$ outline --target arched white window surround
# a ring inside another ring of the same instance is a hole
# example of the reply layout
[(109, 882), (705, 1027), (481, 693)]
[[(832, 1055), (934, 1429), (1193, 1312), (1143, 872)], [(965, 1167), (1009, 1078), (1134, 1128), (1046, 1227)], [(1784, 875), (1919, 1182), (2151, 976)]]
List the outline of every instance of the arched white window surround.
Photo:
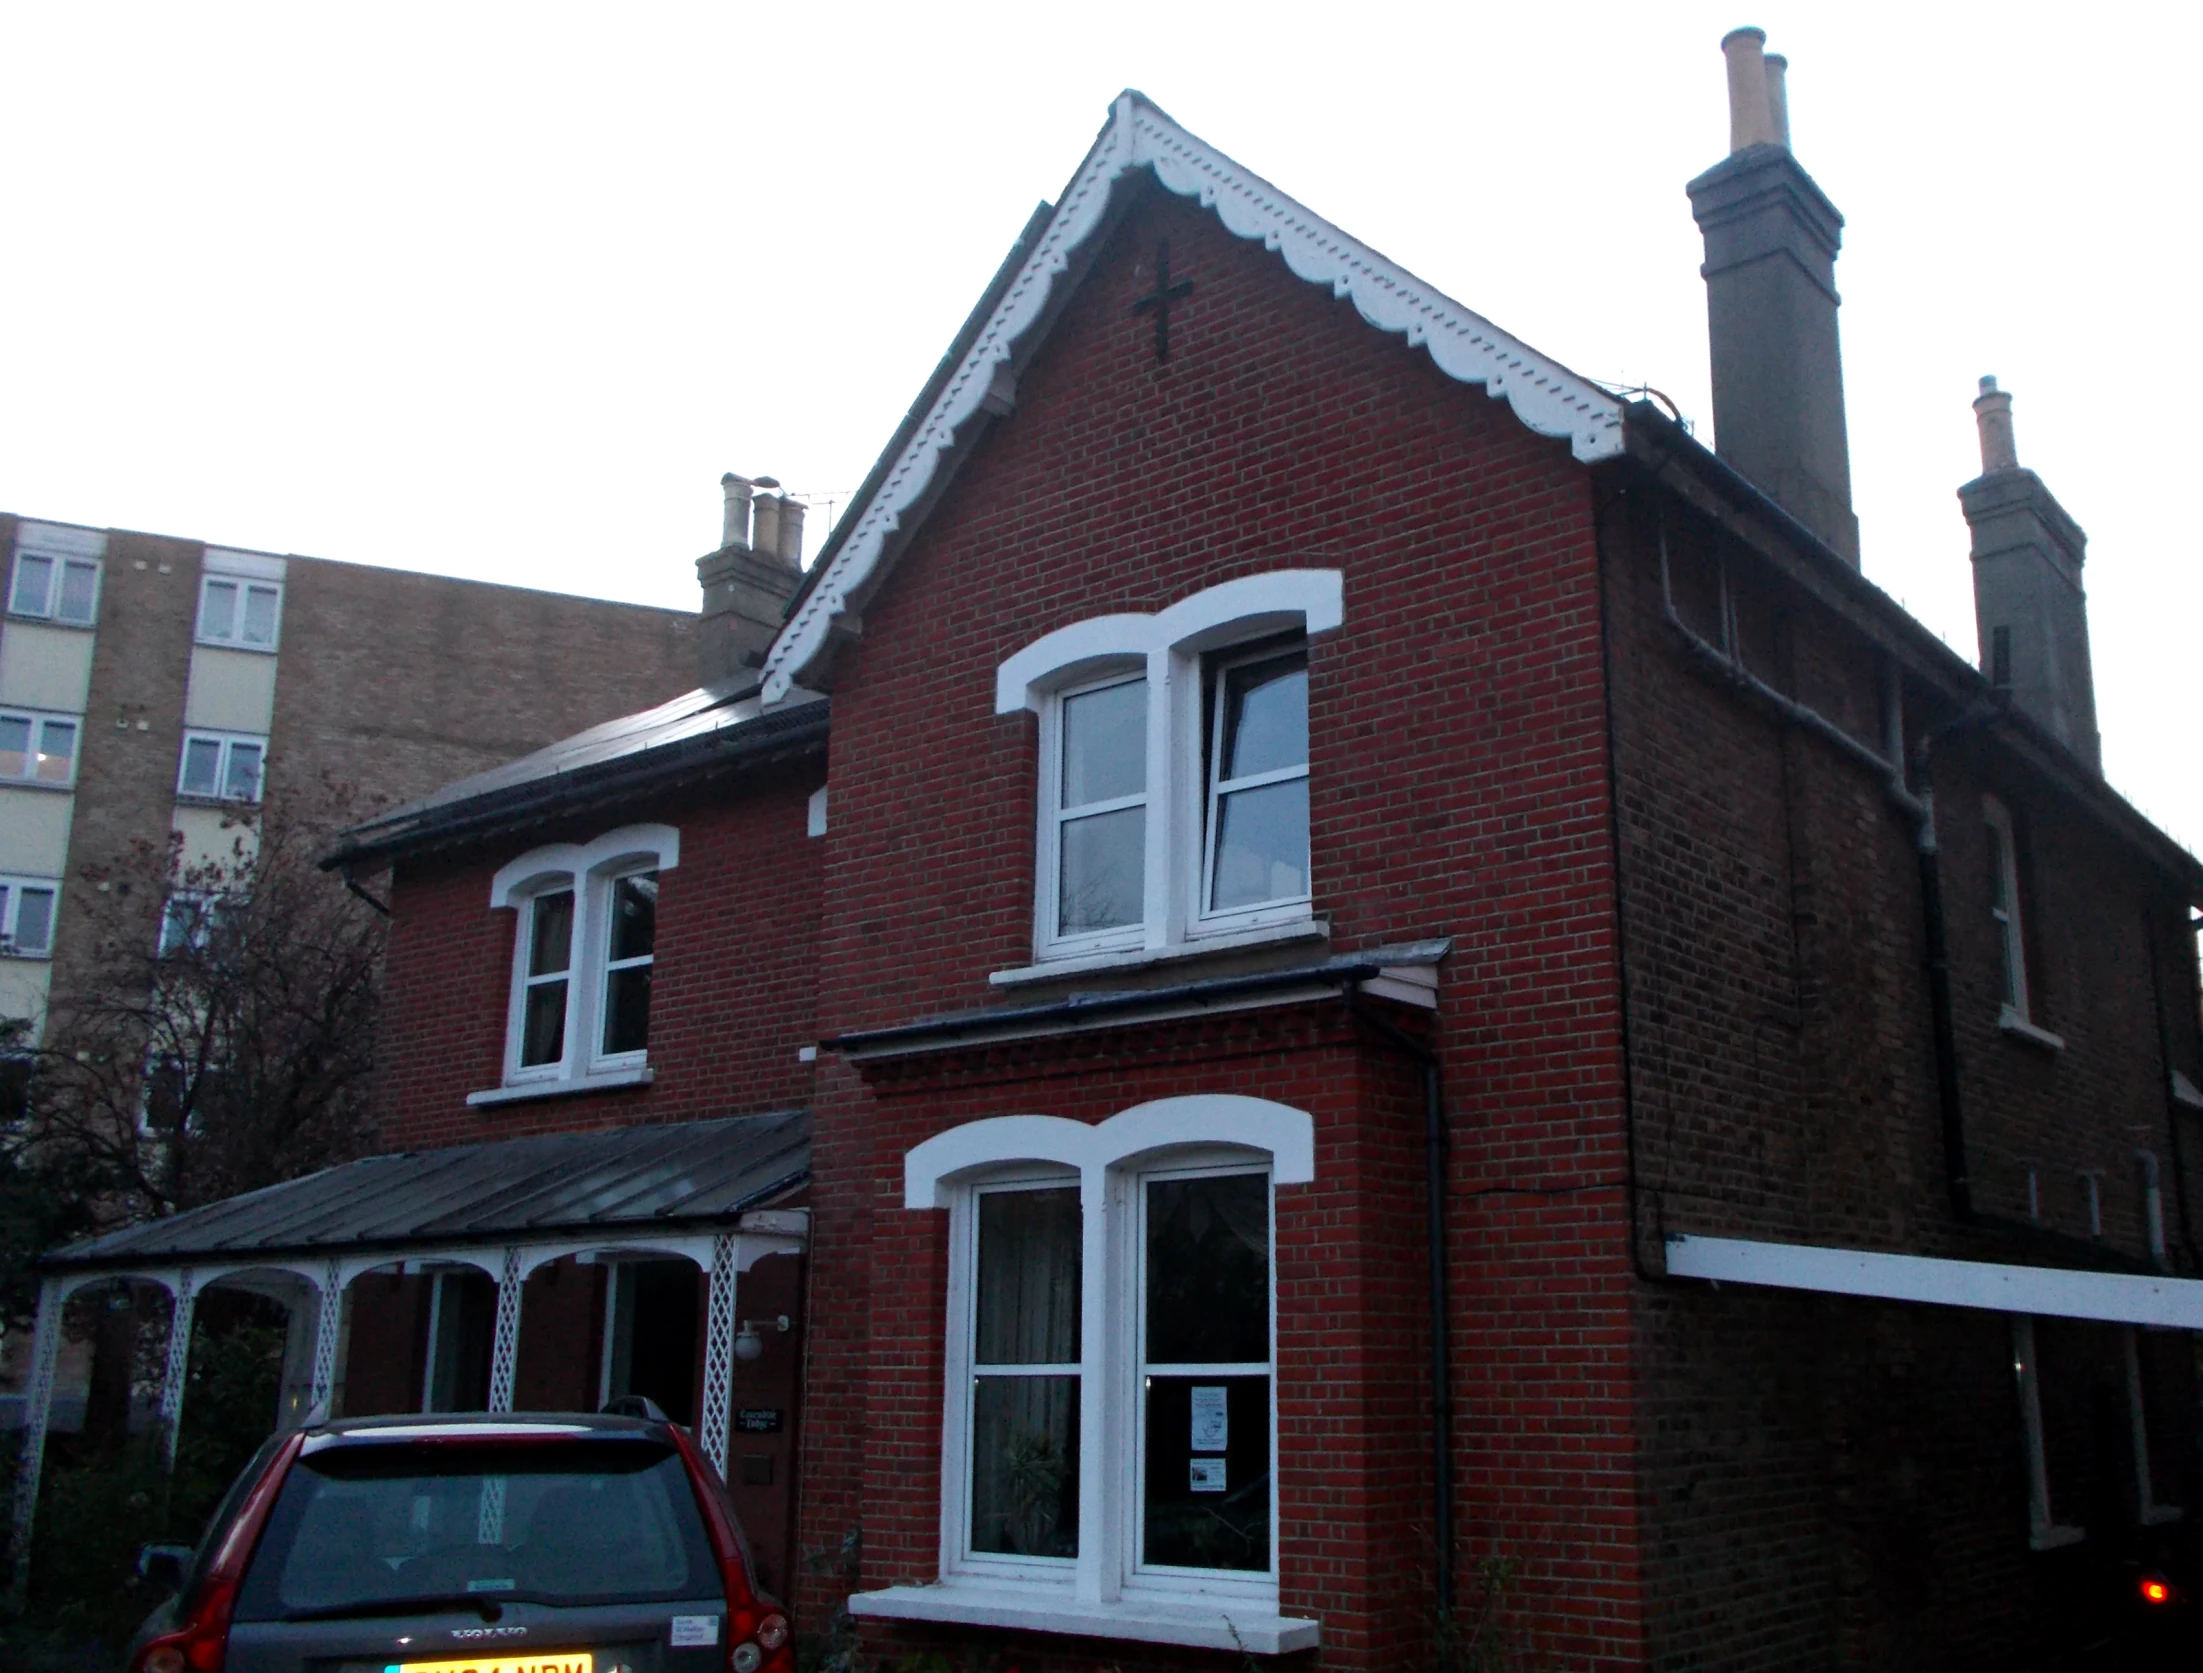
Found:
[(523, 854), (500, 868), (493, 878), (490, 904), (493, 909), (517, 906), (520, 896), (532, 894), (558, 876), (580, 878), (614, 869), (625, 869), (648, 861), (649, 868), (664, 871), (678, 867), (680, 842), (678, 828), (661, 824), (640, 824), (619, 828), (583, 844), (564, 843), (548, 845)]
[(905, 1206), (912, 1209), (945, 1207), (954, 1186), (984, 1171), (1022, 1163), (1060, 1165), (1098, 1185), (1106, 1172), (1174, 1148), (1228, 1146), (1269, 1155), (1275, 1185), (1309, 1184), (1314, 1178), (1312, 1118), (1304, 1111), (1267, 1100), (1240, 1095), (1206, 1094), (1173, 1097), (1136, 1105), (1097, 1124), (1044, 1115), (1020, 1115), (983, 1119), (952, 1128), (912, 1148), (905, 1160)]
[[(1041, 717), (1040, 785), (1036, 788), (1035, 964), (1164, 956), (1198, 944), (1307, 932), (1313, 915), (1313, 892), (1231, 910), (1212, 910), (1203, 889), (1206, 805), (1202, 762), (1205, 725), (1204, 653), (1297, 630), (1312, 636), (1339, 628), (1343, 621), (1343, 576), (1337, 569), (1289, 569), (1242, 577), (1192, 594), (1153, 614), (1114, 614), (1067, 625), (1024, 647), (997, 668), (997, 714), (1029, 709)], [(1140, 915), (1096, 932), (1058, 929), (1058, 810), (1052, 787), (1060, 768), (1060, 731), (1066, 691), (1114, 673), (1146, 680), (1145, 802)]]
[[(1198, 1094), (1147, 1101), (1094, 1124), (1045, 1115), (1016, 1115), (972, 1121), (926, 1140), (905, 1155), (905, 1207), (950, 1209), (954, 1228), (946, 1313), (940, 1586), (865, 1595), (855, 1613), (1016, 1623), (1022, 1609), (1075, 1601), (1090, 1631), (1155, 1637), (1158, 1621), (1190, 1606), (1224, 1608), (1247, 1625), (1276, 1609), (1274, 1499), (1271, 1568), (1267, 1574), (1216, 1572), (1196, 1577), (1142, 1573), (1135, 1554), (1140, 1455), (1137, 1364), (1139, 1187), (1143, 1176), (1188, 1165), (1264, 1171), (1275, 1188), (1314, 1180), (1314, 1120), (1305, 1110), (1240, 1094)], [(981, 1190), (1007, 1180), (1039, 1185), (1074, 1175), (1082, 1207), (1078, 1556), (1042, 1564), (967, 1555), (966, 1495), (970, 1442), (968, 1334), (973, 1291), (968, 1217)], [(1272, 1404), (1271, 1458), (1277, 1445)]]
[(996, 713), (1039, 710), (1046, 693), (1115, 664), (1149, 660), (1166, 655), (1193, 655), (1217, 645), (1297, 628), (1312, 636), (1338, 628), (1343, 623), (1343, 577), (1338, 569), (1292, 569), (1247, 576), (1206, 589), (1154, 613), (1113, 614), (1076, 622), (1043, 636), (1010, 657), (997, 670)]
[[(603, 1015), (606, 949), (613, 880), (643, 870), (667, 871), (679, 864), (679, 831), (668, 824), (639, 824), (615, 829), (585, 843), (553, 843), (519, 856), (499, 869), (492, 880), (491, 907), (515, 909), (521, 916), (515, 932), (503, 1081), (505, 1088), (584, 1087), (647, 1080), (646, 1053), (637, 1050), (606, 1058), (599, 1050)], [(521, 1066), (529, 947), (528, 905), (534, 895), (557, 888), (572, 888), (575, 899), (563, 1058), (554, 1063)], [(506, 1094), (473, 1094), (469, 1103), (492, 1102)]]

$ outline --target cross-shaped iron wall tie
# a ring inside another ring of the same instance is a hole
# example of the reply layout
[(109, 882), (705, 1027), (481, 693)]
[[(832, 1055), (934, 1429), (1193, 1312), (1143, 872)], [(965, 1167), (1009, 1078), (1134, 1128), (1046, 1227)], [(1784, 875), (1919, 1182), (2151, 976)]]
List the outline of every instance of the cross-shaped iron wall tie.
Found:
[(1135, 317), (1153, 312), (1155, 319), (1155, 343), (1157, 364), (1165, 364), (1169, 357), (1169, 316), (1172, 305), (1190, 294), (1194, 282), (1184, 277), (1173, 283), (1170, 272), (1170, 248), (1166, 239), (1158, 243), (1156, 257), (1156, 289), (1153, 293), (1136, 301), (1132, 309)]

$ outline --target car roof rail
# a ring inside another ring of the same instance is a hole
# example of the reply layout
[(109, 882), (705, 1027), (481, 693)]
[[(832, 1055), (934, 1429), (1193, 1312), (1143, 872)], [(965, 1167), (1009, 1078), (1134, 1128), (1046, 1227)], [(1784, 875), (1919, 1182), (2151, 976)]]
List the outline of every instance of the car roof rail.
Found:
[(629, 1394), (612, 1398), (601, 1407), (600, 1415), (636, 1418), (662, 1423), (667, 1421), (666, 1413), (652, 1400), (643, 1395)]

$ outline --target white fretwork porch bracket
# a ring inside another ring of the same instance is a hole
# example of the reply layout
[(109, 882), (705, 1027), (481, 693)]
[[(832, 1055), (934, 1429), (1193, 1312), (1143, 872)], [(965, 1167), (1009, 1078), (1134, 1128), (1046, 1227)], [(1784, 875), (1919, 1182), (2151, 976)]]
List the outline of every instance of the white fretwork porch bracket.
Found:
[(511, 1412), (512, 1408), (524, 1285), (524, 1248), (513, 1246), (505, 1249), (498, 1289), (487, 1405), (491, 1413)]
[(170, 1330), (159, 1409), (164, 1468), (173, 1470), (187, 1375), (196, 1298), (195, 1275), (192, 1268), (183, 1268), (173, 1282)]
[(733, 1345), (736, 1333), (738, 1273), (745, 1264), (739, 1261), (743, 1238), (726, 1232), (713, 1238), (708, 1275), (708, 1303), (700, 1433), (707, 1456), (724, 1479), (728, 1452)]
[(310, 1382), (309, 1411), (325, 1413), (333, 1393), (342, 1321), (342, 1310), (346, 1275), (342, 1263), (332, 1259), (315, 1279), (319, 1302)]
[(29, 1555), (62, 1330), (63, 1305), (71, 1287), (49, 1277), (41, 1285), (29, 1376), (26, 1383), (23, 1428), (13, 1510), (11, 1596), (20, 1602), (26, 1592), (29, 1578)]
[(1035, 327), (1045, 326), (1059, 285), (1078, 281), (1082, 246), (1106, 224), (1118, 181), (1147, 169), (1164, 188), (1213, 212), (1228, 232), (1278, 254), (1295, 276), (1352, 302), (1367, 324), (1427, 353), (1445, 375), (1508, 401), (1518, 419), (1536, 433), (1567, 439), (1576, 458), (1589, 464), (1623, 450), (1623, 403), (1361, 244), (1192, 134), (1134, 93), (1127, 91), (979, 333), (838, 547), (768, 650), (761, 691), (766, 706), (780, 704), (821, 667), (836, 633), (853, 633), (882, 577), (891, 539), (916, 515), (969, 425), (984, 412), (998, 411)]

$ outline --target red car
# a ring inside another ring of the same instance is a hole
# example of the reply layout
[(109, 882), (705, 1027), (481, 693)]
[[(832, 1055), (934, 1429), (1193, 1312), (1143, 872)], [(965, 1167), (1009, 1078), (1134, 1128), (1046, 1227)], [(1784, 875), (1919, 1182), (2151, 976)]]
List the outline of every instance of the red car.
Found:
[(146, 1621), (128, 1655), (131, 1673), (794, 1673), (788, 1613), (753, 1585), (746, 1544), (718, 1476), (682, 1427), (651, 1417), (558, 1414), (444, 1415), (367, 1419), (313, 1426), (272, 1439), (234, 1484), (195, 1551), (149, 1547), (141, 1566), (169, 1566), (179, 1590)]

